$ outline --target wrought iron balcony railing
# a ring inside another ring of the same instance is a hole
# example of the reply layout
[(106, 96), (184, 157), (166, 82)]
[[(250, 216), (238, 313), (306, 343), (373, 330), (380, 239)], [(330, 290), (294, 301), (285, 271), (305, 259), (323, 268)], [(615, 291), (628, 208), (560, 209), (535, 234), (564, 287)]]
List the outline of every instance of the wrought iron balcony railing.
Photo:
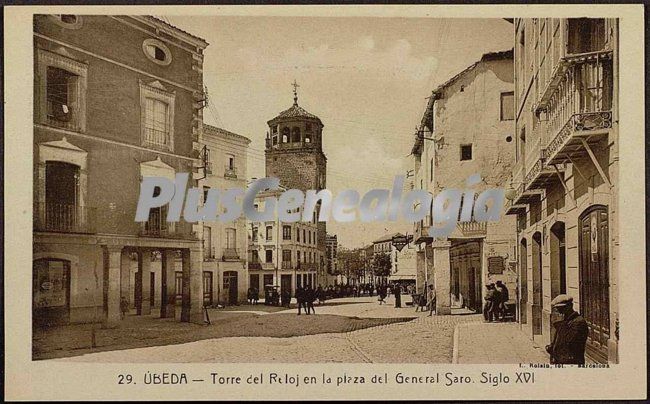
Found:
[(292, 265), (291, 261), (282, 261), (281, 264), (281, 268), (284, 269), (292, 269)]
[(139, 236), (144, 237), (166, 238), (185, 239), (198, 240), (198, 238), (192, 230), (191, 224), (184, 222), (166, 222), (166, 219), (153, 218), (148, 221), (141, 224), (141, 227), (139, 232)]
[[(555, 85), (549, 87), (548, 94), (543, 100), (548, 99), (537, 108), (545, 112), (545, 121), (543, 126), (546, 149), (553, 148), (556, 138), (568, 129), (574, 130), (588, 130), (611, 127), (611, 116), (613, 85), (612, 51), (603, 51), (569, 56), (563, 59), (564, 68), (558, 72), (558, 79), (554, 81)], [(544, 157), (548, 159), (549, 151)]]
[(225, 165), (224, 170), (224, 177), (227, 178), (231, 178), (235, 179), (238, 178), (237, 172), (237, 168), (236, 167), (232, 167), (228, 165)]
[(466, 237), (473, 236), (485, 236), (487, 232), (487, 222), (482, 222), (471, 221), (469, 222), (459, 222), (457, 225), (458, 230)]
[(170, 141), (169, 136), (169, 132), (165, 130), (161, 130), (150, 128), (144, 127), (144, 144), (157, 147), (168, 148)]
[(225, 260), (239, 260), (240, 258), (239, 252), (237, 248), (224, 248), (222, 252), (222, 259)]
[(96, 209), (90, 207), (73, 204), (58, 204), (50, 203), (40, 204), (35, 204), (34, 219), (34, 231), (53, 232), (78, 233), (96, 233)]
[(70, 106), (55, 100), (47, 100), (47, 112), (46, 117), (48, 125), (73, 130), (79, 130), (77, 115), (76, 111)]

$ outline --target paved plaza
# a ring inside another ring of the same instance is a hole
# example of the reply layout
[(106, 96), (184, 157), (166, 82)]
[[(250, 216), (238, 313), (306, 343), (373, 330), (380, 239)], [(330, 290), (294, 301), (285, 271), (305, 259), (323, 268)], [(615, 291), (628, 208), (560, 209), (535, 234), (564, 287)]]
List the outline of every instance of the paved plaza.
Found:
[[(121, 327), (97, 331), (96, 348), (89, 347), (89, 328), (62, 327), (53, 332), (41, 334), (37, 342), (40, 352), (37, 358), (77, 362), (133, 362), (140, 363), (163, 362), (267, 363), (453, 363), (492, 363), (547, 362), (543, 354), (538, 352), (514, 324), (484, 324), (480, 315), (457, 310), (448, 316), (428, 316), (428, 312), (416, 312), (412, 306), (395, 308), (391, 297), (386, 305), (379, 305), (375, 297), (333, 299), (322, 306), (316, 306), (316, 315), (297, 315), (297, 310), (276, 308), (260, 305), (211, 310), (212, 325), (184, 324), (151, 316), (143, 317), (130, 316)], [(61, 345), (61, 341), (81, 340), (80, 346)]]

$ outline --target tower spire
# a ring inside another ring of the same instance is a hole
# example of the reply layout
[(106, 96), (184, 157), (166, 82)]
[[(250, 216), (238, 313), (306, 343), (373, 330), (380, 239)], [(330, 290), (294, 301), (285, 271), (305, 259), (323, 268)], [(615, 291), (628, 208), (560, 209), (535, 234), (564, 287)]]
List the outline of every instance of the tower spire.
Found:
[(297, 88), (300, 87), (297, 83), (295, 79), (294, 78), (294, 83), (293, 81), (292, 85), (294, 89), (293, 91), (294, 95), (294, 105), (298, 105), (298, 99), (297, 92)]

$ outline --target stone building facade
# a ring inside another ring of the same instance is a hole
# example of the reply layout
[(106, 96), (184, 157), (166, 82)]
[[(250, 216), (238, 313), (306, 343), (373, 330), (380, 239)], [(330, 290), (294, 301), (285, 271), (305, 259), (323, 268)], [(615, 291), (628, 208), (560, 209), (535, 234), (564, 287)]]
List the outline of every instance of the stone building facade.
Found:
[[(281, 291), (289, 289), (294, 297), (296, 288), (309, 285), (317, 287), (317, 265), (318, 256), (322, 253), (317, 244), (318, 226), (315, 221), (288, 223), (280, 222), (276, 214), (273, 221), (257, 222), (249, 222), (248, 261), (249, 283), (250, 287), (256, 288), (262, 297), (265, 286), (269, 285), (280, 286)], [(278, 190), (269, 190), (258, 193), (255, 202), (256, 209), (262, 211), (266, 210), (265, 199), (269, 197), (278, 198), (286, 189), (282, 187)]]
[(150, 314), (153, 305), (161, 306), (161, 317), (175, 316), (175, 270), (179, 267), (183, 284), (179, 295), (181, 321), (202, 322), (201, 247), (195, 227), (185, 222), (166, 223), (166, 208), (152, 209), (147, 223), (134, 222), (141, 179), (146, 176), (158, 176), (173, 179), (176, 173), (190, 173), (189, 187), (197, 185), (191, 174), (195, 171), (202, 130), (202, 115), (199, 101), (203, 98), (202, 64), (205, 41), (155, 18), (145, 16), (38, 15), (34, 19), (34, 180), (33, 321), (39, 325), (102, 321), (109, 325), (120, 321), (120, 299), (126, 298), (141, 316)]
[[(433, 91), (422, 118), (412, 151), (414, 158), (414, 188), (428, 190), (434, 197), (444, 189), (474, 190), (475, 195), (488, 188), (504, 188), (511, 173), (514, 159), (512, 147), (514, 118), (513, 110), (514, 104), (513, 51), (486, 53), (481, 59), (453, 77)], [(515, 224), (513, 218), (504, 215), (498, 222), (483, 223), (472, 221), (461, 221), (447, 238), (433, 240), (427, 230), (433, 225), (431, 215), (414, 225), (414, 242), (420, 247), (417, 256), (417, 277), (418, 291), (422, 292), (427, 284), (434, 284), (436, 289), (437, 314), (450, 314), (452, 305), (481, 312), (486, 283), (502, 280), (514, 294), (516, 276), (513, 253), (516, 238), (512, 234)], [(475, 184), (469, 179), (477, 173), (480, 177)]]
[[(338, 257), (338, 240), (336, 235), (330, 235), (328, 234), (326, 238), (326, 263), (325, 270), (326, 274), (319, 276), (319, 283), (324, 286), (335, 285), (338, 281), (339, 265), (337, 257)], [(320, 281), (322, 279), (324, 279), (324, 282)]]
[[(210, 306), (217, 304), (224, 305), (231, 305), (246, 301), (248, 284), (247, 250), (248, 246), (246, 217), (242, 215), (236, 221), (225, 223), (217, 221), (203, 223), (203, 284), (204, 304)], [(205, 162), (204, 177), (200, 182), (204, 193), (204, 200), (209, 189), (224, 190), (234, 188), (246, 189), (247, 183), (247, 151), (251, 139), (204, 123), (202, 156)]]
[(614, 19), (514, 19), (515, 45), (515, 135), (516, 161), (512, 174), (512, 187), (506, 213), (517, 219), (518, 263), (520, 290), (521, 321), (530, 337), (548, 344), (554, 331), (552, 324), (558, 318), (551, 312), (550, 301), (559, 294), (566, 293), (574, 297), (574, 306), (585, 318), (589, 326), (587, 353), (592, 359), (602, 362), (617, 362), (618, 352), (618, 118), (618, 21)]

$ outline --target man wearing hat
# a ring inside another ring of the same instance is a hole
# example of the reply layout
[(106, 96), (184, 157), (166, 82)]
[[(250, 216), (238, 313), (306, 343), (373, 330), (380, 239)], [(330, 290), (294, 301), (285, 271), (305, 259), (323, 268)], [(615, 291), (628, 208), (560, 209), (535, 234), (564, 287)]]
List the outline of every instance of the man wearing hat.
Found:
[(552, 309), (563, 315), (563, 320), (557, 322), (553, 324), (556, 330), (555, 335), (551, 344), (546, 346), (546, 350), (550, 355), (552, 364), (585, 364), (585, 358), (584, 354), (588, 331), (588, 327), (584, 318), (577, 312), (573, 310), (573, 298), (567, 294), (562, 294), (555, 297), (551, 302)]
[(483, 308), (484, 322), (492, 322), (494, 319), (495, 310), (494, 309), (498, 299), (494, 283), (487, 283), (486, 288), (487, 290), (484, 296), (485, 303)]

